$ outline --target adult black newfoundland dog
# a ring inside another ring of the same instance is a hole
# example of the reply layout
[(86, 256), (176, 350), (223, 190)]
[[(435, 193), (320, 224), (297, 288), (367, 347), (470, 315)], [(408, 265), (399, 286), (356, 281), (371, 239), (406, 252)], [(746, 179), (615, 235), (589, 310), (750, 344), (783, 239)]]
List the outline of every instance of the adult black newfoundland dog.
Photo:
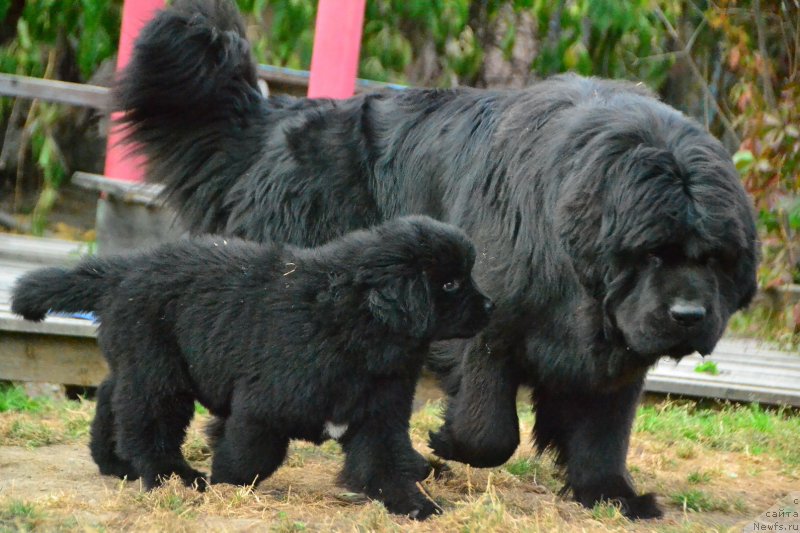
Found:
[(442, 457), (485, 467), (503, 463), (520, 443), (515, 398), (519, 384), (532, 385), (536, 412), (535, 441), (540, 449), (552, 447), (566, 470), (566, 487), (583, 505), (614, 499), (629, 517), (656, 517), (661, 513), (652, 495), (637, 495), (625, 466), (631, 426), (646, 371), (659, 357), (711, 352), (732, 313), (748, 304), (756, 288), (757, 241), (751, 204), (724, 147), (698, 124), (658, 101), (641, 85), (563, 75), (522, 90), (411, 90), (362, 95), (341, 101), (262, 96), (240, 18), (226, 0), (180, 0), (150, 23), (140, 36), (132, 61), (116, 89), (116, 104), (132, 137), (149, 159), (149, 179), (166, 185), (166, 195), (194, 232), (219, 232), (259, 241), (274, 238), (308, 246), (400, 214), (423, 213), (461, 227), (477, 244), (476, 277), (499, 306), (490, 325), (476, 340), (443, 344), (434, 363), (450, 396), (445, 425), (431, 437), (431, 447)]
[(168, 244), (146, 253), (125, 257), (88, 259), (73, 269), (47, 268), (23, 276), (14, 290), (12, 310), (30, 320), (42, 320), (47, 311), (93, 311), (101, 318), (98, 341), (112, 371), (99, 389), (97, 412), (92, 428), (91, 452), (102, 473), (141, 479), (150, 489), (174, 472), (190, 485), (204, 476), (186, 463), (180, 449), (197, 400), (219, 418), (213, 426), (212, 483), (250, 484), (268, 477), (282, 462), (292, 437), (316, 442), (335, 437), (347, 453), (341, 479), (346, 486), (382, 501), (390, 511), (423, 519), (438, 509), (415, 485), (429, 474), (429, 462), (412, 448), (408, 432), (415, 384), (432, 340), (471, 337), (487, 324), (493, 303), (479, 291), (470, 278), (476, 251), (461, 230), (426, 217), (405, 217), (366, 231), (354, 232), (313, 250), (210, 236)]

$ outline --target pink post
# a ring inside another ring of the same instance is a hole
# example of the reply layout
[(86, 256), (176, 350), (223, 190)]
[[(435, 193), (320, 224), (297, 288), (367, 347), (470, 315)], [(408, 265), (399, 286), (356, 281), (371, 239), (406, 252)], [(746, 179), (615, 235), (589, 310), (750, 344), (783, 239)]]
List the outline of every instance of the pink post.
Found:
[(359, 53), (366, 0), (319, 0), (317, 14), (308, 93), (309, 97), (347, 98), (353, 95), (358, 67)]
[[(117, 66), (117, 72), (121, 71), (127, 64), (132, 54), (134, 41), (143, 27), (154, 15), (156, 11), (164, 7), (164, 0), (124, 0)], [(104, 174), (110, 178), (128, 181), (143, 181), (142, 157), (132, 157), (128, 155), (129, 150), (119, 145), (119, 141), (124, 137), (114, 128), (110, 128), (108, 139)]]

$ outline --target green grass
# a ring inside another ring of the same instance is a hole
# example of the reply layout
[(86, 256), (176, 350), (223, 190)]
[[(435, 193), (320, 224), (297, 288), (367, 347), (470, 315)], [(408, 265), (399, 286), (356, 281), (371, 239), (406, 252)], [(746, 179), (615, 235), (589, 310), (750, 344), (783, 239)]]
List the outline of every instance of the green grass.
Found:
[(30, 503), (18, 500), (12, 500), (0, 507), (0, 531), (32, 531), (38, 528), (40, 522), (43, 516), (42, 512)]
[(608, 502), (598, 502), (593, 506), (591, 513), (593, 519), (601, 521), (620, 521), (623, 517), (620, 512), (619, 506)]
[(658, 439), (676, 446), (695, 449), (695, 445), (716, 450), (743, 452), (755, 455), (768, 454), (777, 457), (786, 465), (796, 470), (800, 462), (800, 417), (786, 409), (765, 409), (756, 404), (746, 405), (724, 405), (719, 408), (704, 407), (688, 401), (684, 402), (669, 401), (661, 404), (644, 406), (639, 409), (634, 431), (648, 434)]
[(670, 497), (671, 502), (681, 507), (688, 511), (700, 512), (717, 511), (727, 511), (731, 507), (725, 502), (715, 498), (703, 491), (698, 489), (690, 489), (673, 493)]
[(687, 481), (691, 484), (695, 485), (700, 484), (705, 484), (711, 481), (712, 476), (710, 472), (695, 471), (690, 473), (687, 477)]
[(535, 475), (538, 466), (535, 462), (528, 458), (521, 458), (519, 459), (513, 459), (507, 462), (504, 466), (505, 470), (514, 476), (524, 478)]
[(15, 420), (12, 424), (8, 434), (9, 438), (14, 440), (23, 442), (26, 447), (40, 447), (60, 443), (62, 439), (49, 427), (36, 420)]
[(29, 447), (37, 447), (76, 441), (88, 436), (94, 405), (90, 402), (67, 400), (52, 400), (44, 398), (29, 398), (23, 388), (4, 383), (0, 388), (0, 414), (4, 417), (0, 426), (0, 445), (13, 445)]
[(9, 383), (0, 383), (0, 413), (5, 412), (21, 412), (38, 413), (50, 406), (51, 402), (43, 398), (29, 398), (23, 388)]
[(307, 526), (304, 522), (300, 521), (291, 520), (285, 512), (280, 512), (278, 516), (278, 523), (270, 530), (276, 533), (289, 533), (302, 532), (307, 530)]

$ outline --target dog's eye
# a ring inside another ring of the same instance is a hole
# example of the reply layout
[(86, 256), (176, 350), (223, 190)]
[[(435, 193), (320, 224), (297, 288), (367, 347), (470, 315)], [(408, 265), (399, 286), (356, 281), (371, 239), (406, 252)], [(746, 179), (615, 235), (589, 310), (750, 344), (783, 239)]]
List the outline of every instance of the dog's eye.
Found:
[(445, 292), (453, 292), (459, 289), (461, 285), (460, 281), (456, 280), (452, 280), (445, 283), (444, 283), (442, 287)]

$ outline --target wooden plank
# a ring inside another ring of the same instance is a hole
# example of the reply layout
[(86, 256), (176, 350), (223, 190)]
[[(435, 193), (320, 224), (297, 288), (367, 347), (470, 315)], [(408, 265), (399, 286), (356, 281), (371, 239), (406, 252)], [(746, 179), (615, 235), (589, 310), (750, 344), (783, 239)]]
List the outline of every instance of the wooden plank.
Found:
[(11, 313), (8, 307), (2, 306), (0, 310), (0, 332), (25, 333), (39, 335), (50, 335), (68, 337), (76, 337), (92, 339), (96, 338), (98, 326), (89, 320), (52, 316), (48, 316), (43, 322), (31, 322)]
[(73, 173), (71, 183), (86, 189), (94, 190), (114, 196), (128, 202), (142, 203), (148, 205), (162, 205), (159, 196), (163, 189), (163, 185), (118, 180), (112, 179), (102, 175), (78, 171)]
[[(93, 108), (103, 111), (109, 111), (111, 104), (111, 90), (107, 87), (36, 78), (11, 74), (0, 73), (0, 95), (33, 99), (36, 98), (48, 101)], [(272, 93), (285, 92), (298, 95), (305, 94), (309, 81), (309, 71), (266, 65), (257, 65), (257, 76), (269, 84)], [(356, 79), (356, 92), (360, 93), (386, 89), (402, 90), (408, 87), (404, 85), (380, 82), (362, 79)]]
[(761, 340), (749, 338), (726, 337), (720, 340), (715, 348), (714, 353), (723, 353), (727, 352), (756, 355), (760, 357), (764, 355), (776, 355), (782, 357), (789, 355), (800, 355), (796, 353), (790, 354), (775, 345)]
[[(256, 69), (258, 77), (269, 83), (271, 88), (275, 86), (293, 89), (291, 93), (305, 93), (309, 84), (310, 73), (309, 71), (259, 64)], [(409, 88), (406, 85), (382, 82), (357, 78), (355, 84), (357, 93), (369, 92), (386, 89), (403, 90)], [(275, 92), (272, 88), (270, 92)]]
[(33, 335), (28, 333), (0, 331), (0, 380), (43, 382), (85, 386), (97, 386), (109, 371), (94, 338), (54, 335)]
[(33, 237), (0, 233), (0, 261), (9, 261), (27, 264), (28, 269), (44, 265), (61, 265), (73, 263), (88, 252), (88, 243), (39, 237)]
[(0, 95), (13, 96), (28, 98), (36, 98), (48, 101), (93, 108), (103, 110), (107, 110), (110, 106), (110, 92), (108, 88), (85, 84), (80, 84), (55, 80), (47, 80), (31, 77), (0, 73)]
[(712, 382), (702, 379), (675, 378), (673, 377), (648, 375), (645, 385), (645, 391), (667, 394), (676, 394), (696, 397), (747, 402), (758, 402), (762, 404), (781, 405), (800, 407), (800, 391), (796, 387), (791, 389), (775, 387), (754, 386), (739, 384), (733, 385), (729, 384)]
[[(787, 405), (800, 407), (800, 355), (778, 351), (767, 345), (748, 340), (727, 339), (720, 342), (716, 350), (704, 359), (697, 354), (686, 357), (677, 363), (669, 359), (662, 359), (648, 374), (644, 388), (649, 392), (667, 393), (736, 401), (755, 401), (766, 404)], [(709, 360), (715, 363), (719, 372), (717, 375), (694, 371), (697, 365)]]

